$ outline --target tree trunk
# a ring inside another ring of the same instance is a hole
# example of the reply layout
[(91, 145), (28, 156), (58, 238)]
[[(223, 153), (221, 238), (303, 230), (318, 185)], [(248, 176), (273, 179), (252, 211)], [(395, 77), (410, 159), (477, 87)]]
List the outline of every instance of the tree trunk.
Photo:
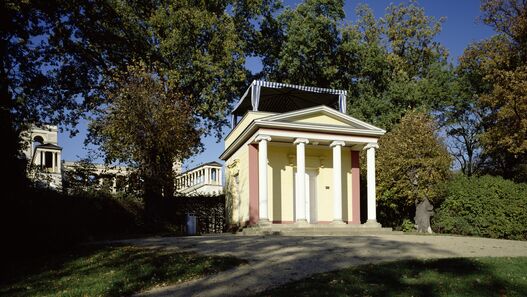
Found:
[(143, 175), (144, 185), (144, 211), (145, 223), (151, 227), (157, 227), (160, 221), (161, 216), (160, 215), (160, 207), (162, 195), (162, 186), (154, 168), (149, 168), (145, 170)]

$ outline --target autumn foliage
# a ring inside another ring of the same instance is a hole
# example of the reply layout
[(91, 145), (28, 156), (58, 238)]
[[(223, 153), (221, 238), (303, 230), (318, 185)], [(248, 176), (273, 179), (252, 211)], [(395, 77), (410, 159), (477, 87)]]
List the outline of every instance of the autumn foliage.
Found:
[(394, 226), (400, 225), (405, 218), (413, 218), (416, 202), (427, 198), (433, 203), (438, 202), (441, 198), (440, 184), (449, 178), (450, 172), (451, 158), (443, 142), (436, 134), (435, 122), (426, 113), (415, 111), (409, 111), (401, 120), (400, 124), (380, 139), (377, 160), (377, 166), (379, 219), (383, 225)]

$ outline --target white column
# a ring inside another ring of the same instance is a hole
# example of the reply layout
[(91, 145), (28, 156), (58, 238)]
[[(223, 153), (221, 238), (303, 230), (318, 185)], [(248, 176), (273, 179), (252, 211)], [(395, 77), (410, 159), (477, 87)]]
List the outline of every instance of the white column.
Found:
[(209, 169), (210, 168), (206, 167), (204, 169), (204, 183), (206, 184), (210, 184), (209, 177)]
[(56, 167), (55, 160), (55, 153), (52, 152), (51, 155), (52, 162), (50, 163), (52, 163), (51, 172), (55, 172), (55, 165)]
[(62, 166), (61, 153), (60, 150), (57, 154), (58, 167), (58, 171), (56, 172), (61, 173), (62, 171)]
[(330, 145), (333, 150), (333, 223), (343, 223), (342, 218), (342, 164), (341, 158), (342, 152), (342, 148), (346, 144), (342, 141), (333, 141)]
[(367, 150), (367, 223), (373, 224), (377, 224), (376, 217), (376, 192), (375, 169), (375, 150), (379, 146), (375, 143), (370, 143), (363, 148)]
[(116, 181), (117, 177), (115, 176), (113, 176), (112, 181), (112, 193), (116, 193), (117, 192), (117, 188), (116, 185), (117, 185)]
[(305, 144), (309, 143), (308, 139), (303, 138), (299, 138), (294, 141), (296, 145), (297, 171), (296, 194), (296, 222), (306, 222), (306, 210), (306, 205), (305, 188), (306, 184), (305, 177)]
[(271, 141), (271, 137), (264, 135), (260, 135), (254, 140), (259, 142), (258, 153), (258, 169), (259, 173), (258, 177), (259, 183), (259, 220), (264, 223), (268, 221), (268, 185), (267, 178), (268, 180), (267, 171), (267, 165), (268, 161), (267, 146), (268, 141)]
[(222, 173), (222, 169), (219, 169), (218, 172), (218, 177), (219, 175), (218, 181), (218, 185), (222, 185), (222, 177), (223, 179)]

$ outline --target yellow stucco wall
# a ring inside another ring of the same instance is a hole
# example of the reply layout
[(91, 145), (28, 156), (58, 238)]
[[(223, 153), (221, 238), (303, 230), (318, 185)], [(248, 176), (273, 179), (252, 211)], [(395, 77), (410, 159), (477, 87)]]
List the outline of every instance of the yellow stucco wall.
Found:
[[(249, 220), (249, 166), (248, 145), (243, 145), (240, 149), (227, 160), (225, 164), (225, 177), (227, 190), (226, 193), (228, 213), (230, 215), (231, 223), (242, 223)], [(237, 185), (235, 179), (236, 174), (238, 177)], [(229, 204), (232, 205), (229, 211)]]
[(241, 120), (230, 133), (225, 139), (225, 148), (228, 148), (240, 135), (251, 122), (257, 119), (269, 116), (274, 115), (274, 113), (264, 112), (258, 112), (248, 111)]

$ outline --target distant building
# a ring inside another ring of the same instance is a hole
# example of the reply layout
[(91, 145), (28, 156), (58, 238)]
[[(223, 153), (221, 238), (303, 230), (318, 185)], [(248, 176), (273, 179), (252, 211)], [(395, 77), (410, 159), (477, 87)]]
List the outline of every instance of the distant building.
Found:
[(176, 192), (186, 195), (215, 195), (223, 193), (223, 186), (222, 165), (217, 162), (209, 162), (182, 173), (176, 176)]
[[(62, 161), (62, 167), (63, 177), (62, 175), (63, 185), (68, 192), (75, 184), (86, 185), (91, 184), (89, 185), (100, 190), (104, 189), (111, 193), (115, 193), (125, 191), (128, 187), (129, 182), (128, 178), (135, 169), (125, 166), (108, 166), (104, 164), (90, 164), (87, 166), (81, 162)], [(85, 181), (79, 180), (85, 178)]]
[(23, 134), (24, 139), (27, 141), (24, 153), (28, 161), (28, 174), (30, 178), (40, 180), (45, 182), (52, 188), (62, 188), (62, 174), (61, 155), (62, 149), (58, 144), (58, 131), (57, 126), (46, 125), (41, 127), (34, 127)]
[[(58, 126), (46, 125), (39, 127), (34, 126), (22, 135), (26, 143), (24, 154), (28, 162), (27, 175), (35, 181), (53, 189), (59, 189), (72, 184), (72, 179), (80, 178), (75, 175), (83, 171), (89, 171), (88, 182), (99, 188), (105, 188), (114, 193), (125, 190), (126, 179), (135, 169), (125, 166), (108, 166), (104, 164), (84, 164), (80, 162), (62, 161), (62, 149), (59, 145), (58, 138)], [(174, 162), (173, 167), (176, 177), (175, 183), (176, 191), (185, 194), (196, 194), (213, 195), (222, 193), (223, 186), (222, 177), (222, 165), (216, 162), (207, 163), (182, 173), (181, 170), (182, 166), (181, 162)]]

